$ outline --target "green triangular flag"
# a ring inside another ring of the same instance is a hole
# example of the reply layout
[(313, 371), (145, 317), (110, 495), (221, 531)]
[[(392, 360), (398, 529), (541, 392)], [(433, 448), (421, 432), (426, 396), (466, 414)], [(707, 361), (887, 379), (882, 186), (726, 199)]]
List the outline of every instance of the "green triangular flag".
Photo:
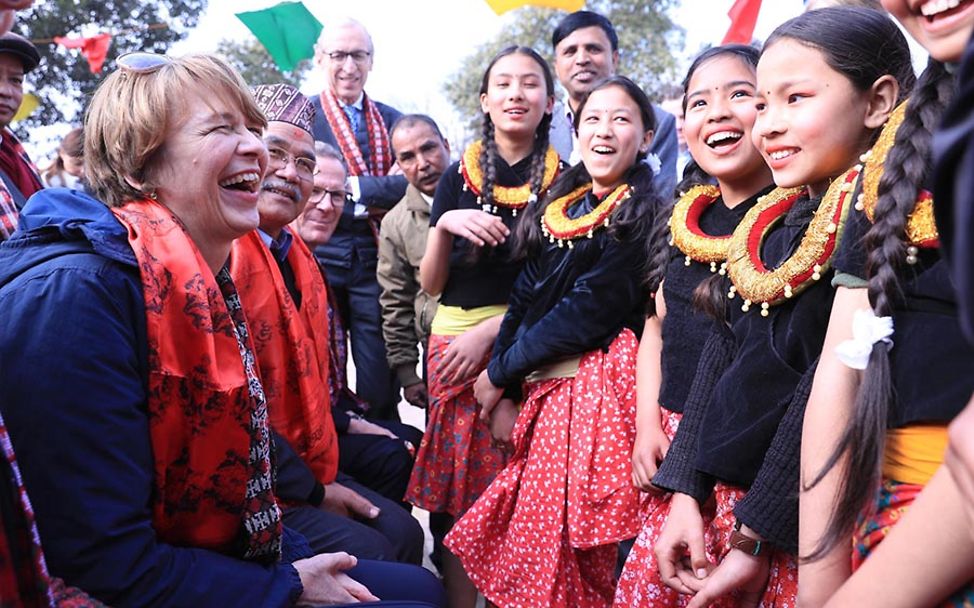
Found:
[(305, 6), (301, 1), (296, 2), (282, 2), (272, 7), (257, 11), (237, 13), (236, 15), (264, 46), (275, 62), (282, 71), (292, 71), (300, 60), (314, 57), (314, 45), (323, 28), (321, 24)]

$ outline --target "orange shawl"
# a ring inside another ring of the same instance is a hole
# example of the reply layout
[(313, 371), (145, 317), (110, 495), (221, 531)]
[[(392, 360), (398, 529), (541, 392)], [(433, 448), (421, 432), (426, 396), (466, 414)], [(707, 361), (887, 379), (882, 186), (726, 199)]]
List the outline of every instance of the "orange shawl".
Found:
[(288, 291), (275, 259), (256, 230), (235, 241), (231, 255), (230, 271), (238, 290), (253, 333), (260, 372), (270, 408), (270, 421), (275, 430), (284, 436), (322, 484), (334, 482), (338, 467), (338, 445), (328, 390), (329, 360), (329, 331), (325, 283), (314, 256), (300, 238), (294, 237), (287, 259), (294, 273), (296, 286), (302, 295), (302, 305), (299, 311)]
[(160, 539), (170, 544), (205, 548), (259, 561), (275, 561), (279, 558), (281, 529), (280, 514), (273, 492), (273, 477), (266, 406), (253, 367), (250, 371), (256, 386), (250, 387), (237, 333), (252, 350), (239, 307), (228, 308), (226, 297), (234, 294), (229, 278), (219, 283), (177, 217), (157, 201), (133, 201), (112, 211), (128, 229), (128, 238), (139, 264), (145, 299), (149, 366), (148, 405), (150, 436), (155, 463), (155, 500), (153, 506), (153, 525)]

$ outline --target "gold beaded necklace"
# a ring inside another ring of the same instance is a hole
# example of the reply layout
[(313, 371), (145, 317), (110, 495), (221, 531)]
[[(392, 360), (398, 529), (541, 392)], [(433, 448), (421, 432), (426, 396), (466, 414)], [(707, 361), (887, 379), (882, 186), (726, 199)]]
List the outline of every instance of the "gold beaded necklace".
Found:
[(763, 241), (774, 225), (785, 217), (794, 204), (805, 192), (804, 188), (776, 189), (761, 199), (746, 215), (733, 234), (728, 252), (727, 271), (733, 283), (727, 295), (731, 300), (739, 294), (743, 300), (741, 310), (747, 312), (752, 305), (760, 304), (761, 316), (768, 316), (770, 307), (792, 297), (820, 279), (831, 264), (832, 256), (838, 246), (849, 207), (848, 201), (857, 183), (862, 167), (858, 164), (829, 186), (795, 252), (774, 270), (767, 269), (760, 257)]
[(706, 234), (699, 226), (700, 219), (706, 210), (720, 199), (721, 194), (718, 187), (711, 185), (697, 185), (682, 195), (674, 207), (670, 221), (671, 239), (670, 244), (677, 247), (685, 256), (684, 264), (689, 267), (692, 262), (709, 263), (711, 272), (718, 272), (722, 275), (726, 273), (726, 262), (731, 235), (713, 236)]
[[(458, 169), (464, 180), (464, 189), (468, 189), (476, 195), (478, 204), (481, 204), (484, 211), (496, 214), (499, 206), (511, 209), (514, 216), (529, 203), (537, 202), (537, 196), (532, 192), (530, 183), (514, 187), (494, 185), (493, 189), (494, 203), (493, 207), (481, 201), (484, 177), (480, 162), (480, 158), (483, 145), (482, 140), (477, 140), (469, 145), (464, 152)], [(559, 157), (554, 148), (549, 146), (545, 156), (545, 166), (540, 190), (542, 194), (549, 188), (558, 174), (559, 164)]]
[(567, 246), (572, 249), (574, 240), (584, 235), (592, 239), (596, 229), (609, 226), (611, 214), (625, 201), (629, 199), (633, 189), (627, 184), (623, 183), (615, 189), (591, 211), (576, 218), (568, 217), (568, 210), (592, 190), (592, 184), (582, 186), (548, 204), (541, 219), (541, 230), (551, 243), (557, 242), (559, 247)]
[[(874, 221), (875, 207), (877, 203), (879, 183), (884, 173), (885, 161), (894, 144), (897, 131), (904, 121), (907, 101), (903, 101), (892, 113), (872, 149), (864, 154), (861, 159), (864, 163), (864, 171), (862, 192), (855, 206), (857, 210), (864, 211), (871, 223)], [(934, 218), (932, 193), (922, 188), (918, 193), (915, 207), (908, 217), (905, 229), (905, 234), (908, 245), (906, 258), (908, 263), (917, 263), (918, 248), (935, 248), (939, 246), (939, 237)]]

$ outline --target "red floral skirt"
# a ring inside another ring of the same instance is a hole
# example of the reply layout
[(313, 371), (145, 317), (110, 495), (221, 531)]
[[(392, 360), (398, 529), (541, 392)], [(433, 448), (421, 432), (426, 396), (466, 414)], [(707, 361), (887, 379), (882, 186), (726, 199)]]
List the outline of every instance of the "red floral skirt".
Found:
[(615, 587), (613, 574), (618, 540), (634, 537), (638, 529), (639, 492), (631, 484), (631, 453), (634, 439), (636, 338), (627, 329), (613, 342), (607, 354), (598, 349), (583, 355), (576, 378), (547, 379), (527, 385), (527, 396), (512, 433), (513, 452), (507, 466), (446, 538), (446, 545), (460, 558), (468, 575), (482, 594), (498, 607), (606, 607), (611, 604)]
[[(430, 512), (447, 513), (457, 517), (465, 513), (493, 480), (506, 462), (505, 453), (492, 445), (492, 439), (487, 425), (478, 419), (479, 407), (474, 397), (473, 386), (476, 377), (459, 384), (447, 384), (442, 379), (443, 356), (456, 336), (434, 335), (430, 337), (428, 351), (429, 393), (429, 421), (415, 461), (406, 495), (405, 500)], [(487, 365), (485, 360), (481, 369)]]

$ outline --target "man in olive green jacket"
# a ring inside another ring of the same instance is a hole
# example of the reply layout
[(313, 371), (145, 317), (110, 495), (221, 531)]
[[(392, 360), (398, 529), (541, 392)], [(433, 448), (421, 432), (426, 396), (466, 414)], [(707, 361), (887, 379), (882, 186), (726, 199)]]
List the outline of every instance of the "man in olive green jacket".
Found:
[(418, 344), (426, 346), (432, 320), (436, 310), (436, 299), (422, 291), (419, 280), (419, 265), (425, 251), (432, 198), (439, 180), (449, 163), (449, 146), (434, 121), (426, 115), (413, 114), (401, 117), (391, 129), (391, 143), (396, 160), (409, 183), (405, 195), (383, 219), (380, 231), (377, 274), (381, 290), (380, 300), (383, 318), (383, 333), (389, 365), (395, 371), (402, 386), (404, 399), (415, 406), (425, 407), (427, 403), (426, 381), (417, 373), (419, 358)]

